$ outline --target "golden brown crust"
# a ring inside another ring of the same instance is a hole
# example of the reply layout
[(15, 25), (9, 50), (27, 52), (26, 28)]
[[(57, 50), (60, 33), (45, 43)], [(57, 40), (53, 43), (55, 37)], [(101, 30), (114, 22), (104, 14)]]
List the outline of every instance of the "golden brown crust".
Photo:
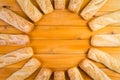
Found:
[(6, 80), (24, 80), (34, 73), (40, 66), (42, 64), (35, 58), (30, 59), (21, 69), (20, 69), (7, 78)]
[(27, 47), (20, 49), (6, 54), (1, 56), (0, 57), (0, 68), (2, 68), (8, 65), (10, 65), (21, 61), (29, 58), (33, 56), (33, 51), (31, 47)]
[(115, 11), (111, 13), (106, 14), (98, 17), (94, 19), (89, 22), (89, 26), (91, 29), (91, 30), (95, 31), (103, 28), (107, 26), (108, 25), (120, 22), (120, 9), (119, 11)]
[(116, 47), (120, 46), (120, 34), (104, 34), (102, 35), (96, 35), (92, 36), (91, 43), (92, 46), (103, 47)]
[(34, 27), (34, 25), (30, 22), (16, 14), (10, 10), (6, 8), (0, 8), (0, 19), (4, 21), (13, 26), (21, 31), (22, 31), (26, 33), (30, 32)]
[(36, 80), (49, 80), (52, 74), (52, 70), (47, 68), (42, 68), (35, 79)]
[(54, 80), (67, 80), (65, 79), (65, 75), (64, 71), (55, 71), (54, 74)]
[(25, 45), (29, 43), (30, 41), (28, 36), (26, 35), (20, 35), (6, 34), (0, 34), (0, 45), (10, 45), (14, 46), (19, 45)]
[(88, 58), (89, 58), (97, 62), (99, 62), (103, 64), (112, 70), (116, 71), (116, 72), (120, 73), (120, 60), (117, 59), (113, 57), (107, 53), (104, 52), (95, 48), (91, 48), (88, 53)]
[(86, 59), (87, 60), (84, 60), (79, 64), (80, 68), (86, 72), (93, 80), (111, 80), (107, 75), (94, 64), (90, 61)]
[(53, 11), (53, 7), (51, 1), (49, 0), (36, 0), (36, 1), (40, 7), (42, 11), (46, 14), (51, 13)]
[(80, 14), (85, 20), (88, 20), (92, 18), (99, 10), (108, 0), (91, 0), (89, 3), (83, 10)]
[(39, 21), (42, 17), (42, 13), (32, 4), (30, 0), (17, 0), (18, 3), (21, 8), (30, 19), (34, 22), (35, 22)]
[(70, 78), (70, 80), (85, 80), (83, 79), (81, 74), (77, 68), (78, 67), (72, 67), (74, 68), (70, 68), (68, 71), (68, 74)]
[(55, 9), (65, 9), (65, 5), (66, 1), (64, 0), (54, 0), (54, 3)]
[(81, 6), (83, 2), (83, 0), (70, 0), (68, 7), (68, 8), (71, 12), (78, 13), (78, 11), (79, 11)]

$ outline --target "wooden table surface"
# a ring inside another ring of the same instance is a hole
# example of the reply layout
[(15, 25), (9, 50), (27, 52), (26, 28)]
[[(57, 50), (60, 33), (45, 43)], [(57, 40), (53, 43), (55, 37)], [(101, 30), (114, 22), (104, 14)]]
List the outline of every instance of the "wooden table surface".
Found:
[[(78, 15), (80, 14), (74, 14), (67, 10), (67, 6), (65, 10), (55, 10), (51, 13), (43, 16), (43, 18), (39, 21), (35, 23), (36, 27), (35, 28), (32, 32), (28, 34), (30, 36), (31, 42), (31, 43), (25, 46), (30, 46), (33, 47), (34, 51), (34, 57), (36, 57), (42, 62), (42, 66), (48, 67), (50, 68), (54, 71), (58, 70), (62, 70), (66, 71), (69, 68), (74, 66), (78, 66), (78, 64), (82, 59), (86, 58), (86, 55), (89, 48), (92, 47), (89, 43), (90, 43), (90, 37), (95, 34), (103, 34), (120, 33), (120, 23), (111, 25), (103, 29), (93, 32), (89, 29), (86, 23), (88, 22), (84, 20)], [(5, 67), (5, 68), (0, 69), (0, 80), (4, 80), (14, 72), (23, 66), (27, 60), (26, 60), (19, 63)], [(105, 6), (94, 16), (98, 16), (103, 14), (108, 13), (112, 11), (120, 9), (120, 0), (108, 0), (107, 4), (105, 4)], [(6, 6), (17, 13), (18, 14), (29, 20), (29, 19), (23, 12), (18, 5), (16, 1), (17, 0), (0, 0), (0, 7), (5, 6)], [(18, 30), (4, 22), (5, 21), (0, 20), (0, 33), (15, 34), (25, 34)], [(94, 62), (97, 66), (103, 70), (112, 80), (120, 80), (120, 74), (110, 70), (103, 65), (99, 63)], [(0, 46), (0, 55), (6, 54), (7, 53), (18, 49), (24, 47), (24, 46)], [(111, 48), (106, 47), (102, 48), (98, 48), (105, 51), (117, 58), (120, 58), (120, 47), (115, 48)], [(87, 80), (91, 80), (91, 78), (81, 70), (80, 71), (84, 79)], [(33, 80), (34, 78), (37, 74), (39, 70), (38, 70), (31, 76), (26, 80)], [(90, 0), (84, 0), (84, 3), (82, 7), (83, 8)], [(34, 0), (32, 0), (34, 5), (35, 4), (38, 8), (38, 6)], [(66, 0), (68, 5), (68, 1), (70, 0)], [(68, 78), (66, 73), (66, 77), (68, 80)], [(50, 79), (53, 80), (53, 77)], [(82, 10), (81, 8), (80, 12)]]

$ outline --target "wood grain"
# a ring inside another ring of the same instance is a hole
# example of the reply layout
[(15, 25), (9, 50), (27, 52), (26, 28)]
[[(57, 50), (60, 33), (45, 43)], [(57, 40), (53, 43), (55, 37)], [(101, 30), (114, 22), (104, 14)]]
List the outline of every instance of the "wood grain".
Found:
[[(66, 70), (71, 67), (77, 66), (80, 61), (85, 58), (88, 50), (91, 46), (89, 43), (90, 41), (91, 36), (95, 34), (113, 34), (120, 33), (120, 23), (107, 26), (106, 28), (93, 32), (89, 29), (86, 23), (88, 22), (86, 21), (85, 21), (77, 14), (72, 13), (68, 10), (67, 9), (67, 5), (69, 1), (70, 0), (65, 0), (67, 1), (66, 8), (65, 10), (55, 10), (51, 13), (43, 16), (43, 18), (39, 21), (35, 23), (36, 27), (35, 28), (32, 32), (28, 34), (30, 37), (31, 43), (25, 46), (28, 46), (32, 46), (34, 50), (35, 54), (34, 57), (38, 58), (42, 63), (43, 66), (50, 68), (55, 71), (58, 70)], [(12, 65), (6, 67), (2, 69), (0, 69), (0, 80), (4, 80), (14, 72), (21, 68), (28, 60), (26, 60), (19, 63)], [(7, 7), (14, 11), (21, 16), (28, 20), (30, 19), (22, 12), (22, 11), (16, 1), (17, 0), (0, 0), (0, 7), (5, 6), (3, 7)], [(95, 15), (97, 16), (108, 13), (112, 11), (120, 9), (120, 4), (119, 6), (120, 0), (109, 0), (105, 6)], [(24, 33), (18, 30), (4, 22), (5, 21), (0, 20), (0, 33), (15, 34), (24, 34)], [(97, 66), (101, 68), (111, 79), (115, 80), (119, 80), (120, 78), (120, 74), (114, 72), (108, 69), (103, 65), (99, 63), (95, 62), (94, 62)], [(104, 51), (109, 53), (111, 55), (117, 57), (115, 58), (120, 58), (120, 47), (116, 48), (109, 48), (106, 47), (102, 48), (98, 48)], [(18, 47), (12, 46), (0, 46), (0, 55), (16, 50), (20, 48), (25, 47), (23, 46), (16, 46)], [(91, 78), (80, 69), (82, 75), (85, 80), (91, 80)], [(39, 71), (39, 69), (36, 73), (29, 77), (27, 80), (34, 80), (35, 77)], [(81, 11), (90, 0), (84, 0)], [(38, 5), (32, 0), (33, 1), (35, 6), (39, 9)], [(68, 76), (66, 75), (67, 80), (69, 80)], [(51, 77), (51, 80), (53, 80), (53, 77)]]

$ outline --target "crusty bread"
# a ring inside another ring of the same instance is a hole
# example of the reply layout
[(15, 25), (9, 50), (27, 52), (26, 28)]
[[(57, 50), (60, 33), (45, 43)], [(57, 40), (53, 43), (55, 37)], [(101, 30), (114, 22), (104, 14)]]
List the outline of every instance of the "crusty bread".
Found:
[(45, 14), (51, 13), (53, 11), (53, 7), (51, 1), (49, 0), (36, 0), (36, 1), (40, 7), (41, 9), (44, 13)]
[(96, 35), (92, 36), (91, 40), (91, 44), (92, 46), (103, 47), (116, 47), (120, 46), (120, 34), (103, 34), (99, 35)]
[(33, 58), (29, 60), (22, 68), (15, 72), (10, 76), (5, 80), (24, 80), (34, 73), (40, 66), (42, 64), (35, 58)]
[(26, 33), (30, 32), (34, 27), (34, 25), (30, 22), (16, 14), (10, 10), (6, 8), (0, 8), (0, 19), (6, 22), (16, 28), (20, 30), (21, 31), (25, 32)]
[(26, 35), (20, 35), (6, 34), (0, 34), (0, 45), (9, 45), (14, 46), (21, 45), (25, 45), (29, 43), (30, 41), (28, 36)]
[(18, 3), (21, 8), (30, 19), (34, 22), (35, 22), (39, 21), (42, 17), (42, 13), (34, 6), (30, 0), (17, 0)]
[(111, 24), (117, 23), (120, 22), (120, 10), (116, 11), (114, 11), (114, 12), (103, 15), (96, 18), (90, 21), (88, 24), (91, 29), (91, 30), (95, 31), (103, 28)]
[(103, 71), (98, 68), (95, 64), (90, 61), (86, 59), (84, 60), (79, 64), (80, 68), (84, 71), (94, 80), (111, 80)]
[(67, 80), (65, 79), (65, 75), (64, 71), (55, 71), (54, 74), (54, 80)]
[(70, 68), (68, 71), (68, 74), (70, 78), (70, 80), (84, 80), (82, 77), (82, 76), (77, 67), (72, 67), (74, 68)]
[(70, 0), (68, 7), (68, 8), (71, 12), (78, 13), (80, 9), (83, 2), (83, 0)]
[(102, 51), (95, 48), (91, 48), (88, 53), (88, 58), (89, 58), (97, 62), (99, 62), (103, 64), (112, 70), (116, 71), (116, 72), (120, 73), (120, 58), (119, 60), (113, 57), (107, 53)]
[(36, 80), (49, 80), (52, 74), (52, 70), (48, 68), (42, 68), (35, 79)]
[(62, 10), (60, 9), (65, 9), (65, 5), (66, 1), (64, 0), (54, 0), (54, 3), (55, 9)]
[(101, 8), (108, 0), (91, 0), (89, 3), (83, 10), (80, 14), (85, 20), (88, 20), (92, 18)]
[(31, 47), (27, 47), (20, 49), (6, 54), (5, 55), (1, 55), (0, 58), (0, 68), (2, 68), (8, 65), (10, 65), (21, 61), (29, 58), (33, 56), (33, 51)]

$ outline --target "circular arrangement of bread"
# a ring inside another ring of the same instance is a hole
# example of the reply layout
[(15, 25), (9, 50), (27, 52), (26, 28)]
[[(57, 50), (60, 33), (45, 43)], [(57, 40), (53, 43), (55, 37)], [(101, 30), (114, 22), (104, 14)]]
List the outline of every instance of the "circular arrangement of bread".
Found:
[[(52, 69), (56, 66), (50, 67), (46, 67), (46, 66), (40, 58), (34, 55), (35, 53), (34, 49), (30, 44), (34, 43), (38, 44), (37, 39), (33, 43), (31, 40), (33, 39), (29, 35), (35, 28), (39, 28), (35, 25), (42, 23), (39, 23), (45, 15), (48, 15), (55, 11), (62, 11), (56, 16), (53, 17), (57, 17), (56, 22), (57, 25), (61, 24), (58, 19), (62, 17), (62, 13), (67, 7), (67, 9), (71, 15), (74, 14), (81, 17), (82, 21), (79, 23), (85, 23), (88, 27), (91, 32), (97, 31), (108, 26), (108, 25), (115, 24), (120, 22), (120, 10), (110, 11), (112, 12), (106, 13), (98, 14), (98, 11), (109, 1), (107, 0), (90, 0), (83, 8), (84, 0), (36, 0), (32, 2), (31, 0), (16, 0), (16, 1), (21, 9), (27, 17), (28, 18), (25, 18), (12, 10), (9, 7), (5, 6), (0, 7), (0, 19), (16, 29), (22, 33), (18, 34), (8, 34), (0, 32), (0, 46), (12, 46), (14, 47), (19, 46), (23, 46), (25, 47), (0, 55), (0, 69), (3, 69), (14, 64), (16, 64), (22, 61), (26, 60), (26, 63), (20, 67), (14, 72), (9, 75), (5, 80), (27, 80), (30, 76), (35, 75), (35, 77), (29, 80), (66, 80), (66, 75), (67, 73), (67, 77), (71, 80), (87, 80), (82, 76), (83, 72), (85, 72), (91, 79), (96, 80), (113, 80), (107, 73), (96, 65), (96, 63), (100, 63), (100, 65), (107, 67), (107, 69), (111, 70), (118, 74), (120, 74), (120, 59), (116, 58), (105, 51), (98, 48), (108, 47), (109, 48), (119, 48), (120, 46), (120, 34), (115, 33), (113, 32), (109, 34), (95, 34), (88, 37), (90, 46), (88, 50), (85, 51), (80, 53), (86, 53), (86, 54), (85, 58), (81, 59), (82, 60), (71, 61), (72, 64), (77, 62), (76, 66), (72, 66), (68, 68), (68, 66), (66, 70), (56, 70)], [(53, 41), (55, 40), (53, 36), (52, 38), (54, 39), (47, 43), (47, 40), (45, 44), (49, 44), (45, 49), (41, 50), (37, 50), (40, 51), (44, 53), (46, 50), (46, 53), (50, 53), (49, 55), (53, 54), (56, 51), (62, 52), (62, 49), (64, 49), (64, 44), (71, 45), (69, 50), (74, 47), (72, 41), (68, 42), (67, 40), (55, 42)], [(83, 34), (79, 31), (78, 37), (75, 37), (73, 33), (72, 36), (67, 38), (67, 39), (71, 39), (75, 38), (78, 40), (86, 39)], [(66, 54), (68, 54), (68, 56), (69, 60), (73, 57), (75, 58), (82, 57), (78, 55), (79, 56), (75, 56), (75, 57), (68, 53), (66, 48)], [(57, 61), (57, 57), (52, 57), (53, 61), (51, 61), (51, 64), (54, 64), (54, 62), (59, 61), (59, 58)], [(56, 35), (61, 31), (67, 32), (67, 28), (64, 30), (60, 30), (58, 33), (56, 29), (60, 27), (56, 27), (55, 31)], [(84, 45), (81, 47), (78, 46), (74, 48), (78, 48), (78, 52), (76, 51), (75, 51), (77, 55), (80, 51), (79, 48), (84, 48)], [(44, 37), (41, 36), (41, 43), (39, 44), (44, 44)], [(61, 33), (60, 34), (65, 37), (62, 38), (66, 39), (67, 36)], [(42, 29), (41, 30), (37, 32), (41, 33), (44, 29), (40, 28)], [(76, 44), (81, 45), (79, 44), (83, 43), (78, 41)], [(74, 28), (71, 28), (71, 30), (74, 34)], [(63, 63), (65, 60), (66, 56), (63, 57)], [(49, 30), (48, 34), (53, 35)], [(67, 22), (67, 18), (64, 22), (71, 24)], [(37, 46), (41, 48), (45, 46), (38, 46), (40, 45)], [(51, 49), (46, 49), (49, 47), (51, 47)], [(63, 67), (62, 66), (58, 64), (61, 68)], [(53, 74), (53, 78), (51, 79), (52, 74)], [(56, 49), (52, 49), (52, 48), (56, 47)], [(67, 26), (65, 25), (63, 24), (63, 26)], [(79, 36), (80, 34), (81, 36), (80, 38)], [(48, 36), (46, 37), (50, 37), (52, 36)], [(50, 22), (52, 21), (47, 20)], [(75, 23), (71, 21), (72, 22), (70, 23)], [(55, 39), (59, 38), (60, 36)], [(115, 79), (118, 80), (118, 78)], [(50, 26), (52, 25), (47, 25)], [(43, 27), (45, 26), (40, 26)], [(48, 28), (50, 27), (45, 27)], [(84, 32), (85, 33), (88, 31)], [(72, 34), (67, 34), (70, 35)], [(61, 45), (56, 45), (59, 44)], [(48, 58), (47, 56), (46, 59)]]

